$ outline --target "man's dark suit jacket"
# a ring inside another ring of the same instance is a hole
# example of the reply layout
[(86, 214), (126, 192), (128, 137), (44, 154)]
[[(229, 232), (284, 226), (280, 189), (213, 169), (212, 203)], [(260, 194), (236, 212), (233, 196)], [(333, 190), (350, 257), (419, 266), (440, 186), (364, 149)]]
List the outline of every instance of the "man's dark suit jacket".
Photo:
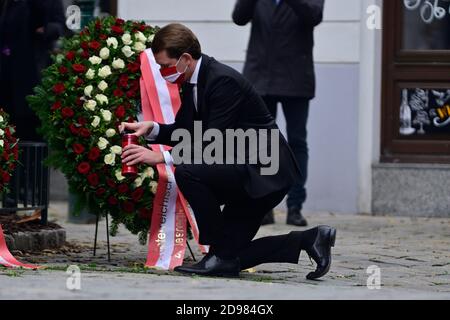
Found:
[(251, 33), (248, 48), (244, 74), (250, 81), (261, 95), (269, 95), (311, 98), (315, 97), (315, 74), (313, 62), (314, 29), (322, 20), (323, 16), (324, 0), (283, 0), (277, 5), (275, 0), (237, 0), (232, 17), (234, 22), (238, 25), (245, 25), (251, 21)]
[[(177, 142), (171, 140), (172, 133), (179, 128), (188, 129), (193, 136), (193, 121), (202, 121), (203, 132), (209, 129), (217, 129), (223, 132), (227, 129), (278, 129), (274, 120), (261, 98), (247, 80), (235, 70), (218, 62), (213, 58), (204, 55), (200, 67), (197, 88), (197, 105), (199, 112), (196, 111), (192, 98), (192, 89), (186, 85), (183, 87), (182, 104), (173, 124), (160, 124), (159, 135), (153, 143), (175, 146)], [(243, 169), (245, 180), (243, 184), (250, 197), (258, 198), (283, 189), (289, 189), (299, 177), (300, 173), (298, 166), (290, 148), (280, 132), (279, 159), (279, 172), (274, 175), (263, 176), (260, 172), (260, 165), (247, 164), (243, 165), (235, 165), (239, 170)]]

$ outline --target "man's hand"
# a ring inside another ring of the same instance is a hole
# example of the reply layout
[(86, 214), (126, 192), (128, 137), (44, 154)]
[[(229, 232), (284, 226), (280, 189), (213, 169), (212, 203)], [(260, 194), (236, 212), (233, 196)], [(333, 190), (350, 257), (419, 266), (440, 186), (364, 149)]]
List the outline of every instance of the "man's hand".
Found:
[(142, 122), (128, 123), (122, 122), (122, 123), (119, 127), (119, 131), (122, 132), (126, 129), (133, 131), (136, 136), (144, 136), (150, 133), (153, 128), (153, 121), (146, 121)]
[(144, 163), (150, 165), (155, 165), (160, 163), (164, 163), (164, 158), (163, 153), (154, 151), (144, 147), (136, 145), (131, 144), (131, 145), (126, 146), (123, 150), (121, 157), (122, 157), (122, 162), (130, 166), (135, 165), (140, 163)]

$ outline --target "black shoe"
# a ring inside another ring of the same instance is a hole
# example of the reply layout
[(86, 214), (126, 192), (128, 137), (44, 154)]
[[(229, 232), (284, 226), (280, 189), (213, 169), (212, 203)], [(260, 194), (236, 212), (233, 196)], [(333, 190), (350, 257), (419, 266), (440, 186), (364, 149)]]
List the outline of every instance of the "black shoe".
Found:
[(289, 225), (299, 226), (304, 227), (308, 225), (307, 221), (302, 215), (300, 209), (299, 209), (296, 207), (292, 207), (288, 209), (287, 219), (286, 223)]
[(209, 276), (232, 277), (238, 277), (240, 270), (240, 263), (238, 258), (230, 260), (226, 260), (222, 259), (215, 255), (207, 255), (198, 263), (194, 265), (185, 265), (177, 267), (173, 270), (178, 272), (190, 274), (195, 274), (203, 276)]
[(274, 218), (274, 214), (273, 210), (270, 210), (264, 217), (261, 223), (261, 225), (265, 225), (274, 224), (275, 222)]
[(334, 247), (335, 243), (336, 235), (336, 229), (328, 226), (318, 226), (317, 229), (317, 234), (315, 239), (313, 243), (310, 247), (305, 249), (311, 260), (311, 258), (316, 262), (317, 266), (315, 271), (308, 274), (306, 277), (309, 280), (314, 280), (319, 278), (325, 275), (329, 271), (331, 263), (331, 247)]

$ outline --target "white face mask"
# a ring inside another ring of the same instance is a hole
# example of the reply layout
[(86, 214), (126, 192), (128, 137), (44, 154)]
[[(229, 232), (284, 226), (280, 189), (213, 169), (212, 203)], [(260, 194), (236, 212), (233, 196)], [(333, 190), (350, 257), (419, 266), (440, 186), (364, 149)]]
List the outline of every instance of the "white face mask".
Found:
[(177, 66), (180, 61), (181, 57), (180, 57), (175, 65), (170, 67), (165, 68), (161, 68), (160, 72), (165, 80), (172, 83), (181, 84), (184, 80), (184, 75), (188, 67), (187, 65), (185, 69), (183, 72), (179, 72), (177, 68)]

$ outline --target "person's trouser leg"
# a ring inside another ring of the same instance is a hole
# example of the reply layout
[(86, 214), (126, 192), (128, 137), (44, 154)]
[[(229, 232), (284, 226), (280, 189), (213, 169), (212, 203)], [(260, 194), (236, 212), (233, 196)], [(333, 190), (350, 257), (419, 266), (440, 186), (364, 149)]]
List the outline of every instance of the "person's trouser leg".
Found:
[(295, 156), (302, 174), (300, 180), (293, 186), (288, 195), (287, 204), (288, 208), (295, 207), (301, 210), (305, 201), (306, 201), (307, 194), (305, 186), (307, 180), (309, 153), (307, 139), (307, 124), (309, 113), (309, 104), (310, 100), (306, 98), (282, 98), (282, 104), (283, 110), (286, 120), (288, 142)]
[(235, 166), (229, 165), (188, 165), (184, 164), (176, 167), (175, 174), (176, 181), (179, 188), (194, 211), (199, 231), (200, 244), (216, 247), (223, 238), (224, 228), (224, 217), (221, 210), (221, 205), (227, 202), (231, 202), (235, 199), (239, 199), (243, 197), (244, 191), (242, 180)]

